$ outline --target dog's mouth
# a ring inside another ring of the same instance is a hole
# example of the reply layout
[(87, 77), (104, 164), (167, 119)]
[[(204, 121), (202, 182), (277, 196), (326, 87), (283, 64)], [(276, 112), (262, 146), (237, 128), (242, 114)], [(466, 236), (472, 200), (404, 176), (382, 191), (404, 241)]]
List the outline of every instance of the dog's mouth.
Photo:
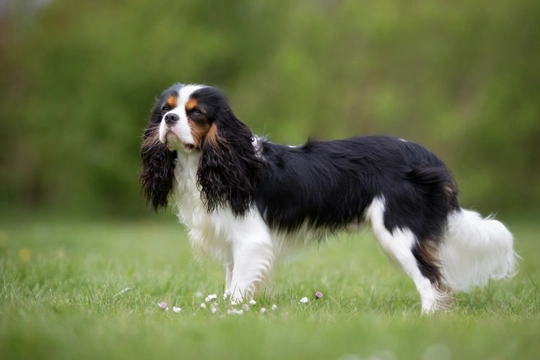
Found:
[(194, 144), (188, 143), (183, 143), (173, 131), (170, 130), (166, 133), (165, 138), (165, 144), (169, 151), (175, 151), (182, 150), (187, 153), (193, 152), (193, 151), (197, 150), (197, 148)]

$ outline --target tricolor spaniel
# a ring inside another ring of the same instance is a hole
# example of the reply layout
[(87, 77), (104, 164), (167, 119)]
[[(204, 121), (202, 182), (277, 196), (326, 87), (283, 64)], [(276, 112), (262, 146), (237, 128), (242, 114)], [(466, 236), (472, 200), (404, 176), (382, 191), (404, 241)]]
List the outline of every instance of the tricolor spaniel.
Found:
[(276, 259), (290, 246), (323, 239), (339, 231), (355, 231), (363, 222), (370, 223), (381, 248), (412, 278), (420, 295), (423, 314), (448, 306), (452, 291), (465, 291), (472, 287), (485, 285), (489, 279), (500, 279), (514, 275), (516, 257), (513, 248), (513, 236), (501, 222), (461, 208), (458, 202), (456, 185), (448, 169), (438, 157), (420, 145), (398, 138), (386, 136), (370, 136), (331, 141), (310, 141), (300, 146), (290, 146), (273, 143), (257, 136), (234, 115), (224, 93), (210, 86), (175, 84), (163, 92), (156, 102), (143, 137), (141, 152), (143, 169), (140, 177), (147, 200), (156, 210), (167, 206), (169, 195), (173, 194), (179, 220), (188, 227), (191, 244), (196, 248), (221, 257), (225, 267), (225, 292), (236, 302), (249, 298), (264, 284)]

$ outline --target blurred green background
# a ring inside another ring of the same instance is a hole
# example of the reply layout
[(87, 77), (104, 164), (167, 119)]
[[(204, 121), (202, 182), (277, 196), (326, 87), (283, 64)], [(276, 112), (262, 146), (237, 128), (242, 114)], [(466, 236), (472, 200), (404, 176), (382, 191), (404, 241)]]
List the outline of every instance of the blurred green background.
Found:
[(422, 143), (440, 155), (452, 169), (460, 187), (463, 206), (507, 216), (539, 215), (540, 203), (540, 2), (536, 0), (511, 1), (429, 0), (406, 1), (286, 0), (194, 1), (133, 0), (129, 1), (4, 0), (0, 8), (0, 213), (10, 216), (37, 214), (131, 218), (154, 215), (145, 206), (138, 184), (140, 137), (156, 95), (174, 82), (213, 84), (227, 91), (235, 113), (257, 133), (270, 136), (273, 141), (299, 144), (311, 136), (322, 140), (366, 134), (391, 134)]

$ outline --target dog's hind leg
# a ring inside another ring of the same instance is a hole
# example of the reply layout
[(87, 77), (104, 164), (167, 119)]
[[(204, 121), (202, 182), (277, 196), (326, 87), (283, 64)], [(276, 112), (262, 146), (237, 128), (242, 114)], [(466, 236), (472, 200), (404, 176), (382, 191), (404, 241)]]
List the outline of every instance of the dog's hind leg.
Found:
[(419, 269), (423, 276), (429, 279), (435, 291), (437, 303), (436, 306), (437, 309), (446, 309), (451, 305), (453, 298), (452, 288), (444, 283), (442, 275), (442, 270), (440, 258), (440, 243), (432, 240), (424, 239), (415, 243), (412, 248), (412, 252), (416, 260)]
[(383, 198), (375, 198), (369, 207), (366, 212), (366, 216), (371, 222), (376, 237), (379, 243), (388, 256), (397, 262), (405, 272), (414, 282), (421, 299), (422, 313), (426, 314), (431, 313), (438, 309), (438, 302), (441, 297), (436, 284), (431, 281), (429, 277), (422, 273), (414, 253), (413, 252), (417, 243), (416, 237), (409, 229), (403, 228), (396, 228), (391, 231), (385, 227), (384, 220), (385, 204)]

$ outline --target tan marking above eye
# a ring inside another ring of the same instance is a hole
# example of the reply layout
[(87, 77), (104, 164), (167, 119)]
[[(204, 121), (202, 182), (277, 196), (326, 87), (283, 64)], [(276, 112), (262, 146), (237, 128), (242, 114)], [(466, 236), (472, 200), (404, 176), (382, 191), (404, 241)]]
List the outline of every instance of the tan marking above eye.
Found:
[(172, 109), (176, 108), (178, 100), (176, 96), (175, 95), (171, 95), (167, 100), (166, 102), (168, 106)]
[(198, 101), (195, 99), (191, 98), (186, 102), (185, 106), (186, 112), (188, 112), (192, 110), (198, 106)]

